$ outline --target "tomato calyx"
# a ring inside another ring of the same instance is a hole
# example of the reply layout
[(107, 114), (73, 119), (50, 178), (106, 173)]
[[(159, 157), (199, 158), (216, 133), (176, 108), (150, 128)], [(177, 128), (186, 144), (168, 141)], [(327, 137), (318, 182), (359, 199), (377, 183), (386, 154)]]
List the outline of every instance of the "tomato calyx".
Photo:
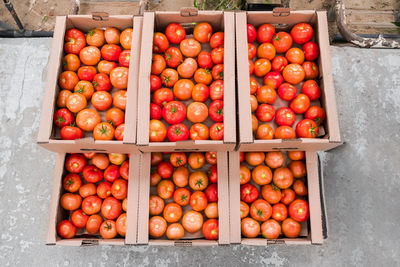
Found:
[(188, 197), (187, 195), (182, 195), (181, 198), (182, 203), (183, 202), (187, 201)]
[(263, 213), (263, 211), (259, 209), (257, 209), (257, 215), (261, 220)]
[(223, 107), (221, 108), (217, 107), (217, 109), (216, 113), (219, 115), (223, 115)]
[(84, 92), (84, 86), (78, 85), (78, 87), (79, 89), (75, 92), (82, 93)]
[(201, 187), (203, 185), (203, 181), (199, 179), (199, 180), (196, 181), (195, 185), (199, 187)]
[(178, 166), (182, 165), (183, 160), (179, 157), (178, 157), (176, 161), (176, 163)]
[(180, 127), (175, 126), (174, 128), (174, 132), (173, 130), (174, 134), (178, 135), (183, 132), (178, 128)]
[(177, 111), (177, 107), (173, 105), (172, 104), (170, 111), (172, 113), (176, 113)]
[(101, 135), (105, 134), (103, 135), (107, 135), (108, 131), (107, 126), (106, 128), (103, 124), (100, 129), (99, 128)]
[(172, 59), (172, 55), (168, 52), (165, 53), (166, 59), (165, 59), (169, 64), (171, 59)]
[(317, 133), (315, 129), (317, 128), (317, 126), (313, 127), (311, 126), (309, 130), (309, 131), (313, 137), (317, 136)]
[(60, 124), (66, 121), (65, 120), (62, 116), (57, 116), (57, 120), (56, 121)]
[(271, 183), (271, 186), (273, 190), (274, 191), (280, 190), (279, 189), (275, 184)]
[(104, 226), (104, 228), (108, 230), (112, 229), (112, 225), (108, 222), (106, 222)]
[(220, 71), (218, 75), (220, 78), (223, 78), (224, 74), (223, 71)]
[(95, 29), (93, 29), (89, 31), (88, 34), (88, 35), (93, 36), (95, 33)]
[(279, 34), (276, 34), (274, 38), (272, 38), (276, 41), (279, 41), (281, 38)]
[(161, 80), (165, 83), (163, 84), (168, 84), (170, 81), (170, 77), (165, 75), (163, 75), (163, 79)]
[(73, 180), (74, 179), (71, 178), (67, 179), (66, 184), (67, 186), (71, 187), (73, 184)]
[(95, 81), (92, 82), (92, 83), (95, 89), (96, 89), (99, 84)]

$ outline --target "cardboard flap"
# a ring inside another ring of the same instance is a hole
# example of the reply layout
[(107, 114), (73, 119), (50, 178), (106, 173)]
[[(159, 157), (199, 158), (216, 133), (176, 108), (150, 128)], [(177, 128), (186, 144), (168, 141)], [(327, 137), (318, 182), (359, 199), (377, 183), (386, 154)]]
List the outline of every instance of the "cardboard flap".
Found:
[[(146, 201), (148, 202), (149, 198), (150, 190), (150, 179), (149, 175), (151, 171), (151, 153), (144, 153), (142, 157), (140, 169), (139, 194), (139, 203)], [(142, 205), (139, 205), (138, 212), (138, 219), (137, 244), (147, 244), (149, 241), (148, 233), (149, 211), (149, 207), (148, 203), (143, 203)]]
[(318, 163), (317, 156), (316, 152), (310, 151), (306, 151), (306, 166), (307, 170), (308, 190), (309, 207), (311, 232), (311, 242), (314, 244), (323, 244), (322, 219), (321, 206), (320, 193), (319, 182)]
[(241, 233), (240, 206), (240, 175), (239, 177), (240, 171), (240, 152), (229, 152), (229, 196), (230, 204), (229, 208), (230, 216), (230, 243), (241, 243)]
[(128, 95), (126, 109), (125, 113), (130, 115), (126, 117), (125, 124), (124, 143), (129, 144), (135, 144), (136, 142), (137, 115), (138, 97), (139, 70), (140, 68), (140, 54), (141, 50), (140, 48), (142, 33), (141, 28), (142, 30), (143, 17), (133, 17), (133, 36), (131, 49), (131, 53), (127, 94)]
[(74, 140), (75, 143), (82, 144), (87, 144), (92, 145), (96, 142), (95, 141), (93, 137), (85, 137), (83, 138)]
[(47, 69), (45, 90), (43, 99), (42, 110), (40, 119), (40, 123), (37, 142), (40, 143), (47, 143), (51, 134), (53, 123), (54, 105), (48, 103), (53, 103), (56, 96), (57, 90), (54, 90), (57, 86), (59, 68), (63, 52), (64, 37), (65, 33), (66, 23), (66, 16), (57, 16), (55, 25), (54, 34), (52, 42), (52, 46), (51, 50), (48, 64)]
[(138, 94), (138, 99), (141, 107), (138, 111), (138, 129), (144, 129), (137, 131), (137, 145), (147, 145), (149, 142), (149, 133), (147, 129), (149, 129), (150, 111), (150, 76), (152, 60), (153, 35), (154, 27), (154, 12), (145, 12), (143, 18), (143, 26), (142, 30), (144, 34), (142, 36), (141, 46), (140, 65), (139, 75)]
[(219, 237), (218, 244), (229, 244), (230, 242), (229, 231), (230, 227), (229, 218), (229, 200), (228, 163), (228, 157), (227, 152), (217, 152), (217, 162), (218, 182), (218, 217)]

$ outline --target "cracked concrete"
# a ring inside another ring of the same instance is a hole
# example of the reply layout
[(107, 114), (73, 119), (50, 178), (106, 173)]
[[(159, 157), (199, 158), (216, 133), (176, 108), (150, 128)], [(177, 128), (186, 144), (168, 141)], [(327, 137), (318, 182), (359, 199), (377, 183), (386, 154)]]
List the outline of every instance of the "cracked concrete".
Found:
[(322, 246), (298, 246), (288, 247), (283, 245), (266, 247), (232, 246), (210, 247), (158, 247), (138, 246), (114, 247), (110, 246), (88, 247), (53, 247), (45, 245), (48, 211), (55, 155), (39, 147), (35, 143), (38, 129), (46, 68), (51, 39), (0, 39), (0, 114), (2, 127), (0, 127), (0, 202), (0, 266), (67, 266), (144, 265), (161, 266), (182, 264), (222, 266), (264, 265), (269, 266), (350, 266), (400, 266), (400, 250), (398, 244), (400, 233), (398, 226), (400, 214), (398, 193), (400, 189), (400, 112), (400, 50), (373, 50), (343, 47), (331, 47), (333, 68), (341, 130), (345, 145), (326, 153), (321, 153), (324, 165), (325, 189), (329, 229), (328, 238)]

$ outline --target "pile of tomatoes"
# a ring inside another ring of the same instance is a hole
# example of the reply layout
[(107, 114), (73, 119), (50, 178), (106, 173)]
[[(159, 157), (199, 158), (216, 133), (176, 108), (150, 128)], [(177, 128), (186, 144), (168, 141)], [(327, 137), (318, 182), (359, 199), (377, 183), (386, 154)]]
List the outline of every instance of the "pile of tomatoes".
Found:
[(304, 198), (309, 194), (304, 182), (307, 173), (304, 161), (305, 157), (305, 153), (301, 151), (290, 151), (286, 153), (291, 162), (285, 167), (285, 157), (283, 153), (279, 151), (272, 152), (255, 152), (241, 153), (240, 158), (240, 185), (241, 183), (240, 193), (241, 203), (240, 201), (241, 232), (244, 237), (253, 238), (257, 237), (261, 233), (264, 238), (271, 239), (277, 239), (283, 232), (283, 235), (290, 238), (294, 238), (299, 236), (301, 231), (301, 226), (300, 222), (306, 221), (309, 217), (309, 208), (308, 203)]
[[(63, 72), (60, 74), (58, 82), (60, 89), (57, 100), (57, 109), (54, 114), (53, 123), (61, 129), (60, 134), (62, 139), (71, 140), (82, 138), (85, 132), (92, 132), (95, 139), (100, 140), (123, 140), (126, 102), (127, 98), (127, 92), (128, 74), (131, 51), (132, 36), (133, 28), (128, 28), (121, 32), (117, 28), (109, 27), (104, 30), (95, 28), (85, 35), (77, 29), (70, 29), (65, 33), (64, 55), (62, 63)], [(104, 112), (105, 116), (100, 116), (99, 112)]]
[(108, 154), (85, 153), (83, 154), (69, 154), (65, 161), (65, 168), (67, 173), (63, 178), (62, 184), (65, 191), (62, 195), (60, 201), (61, 207), (68, 212), (68, 218), (60, 222), (57, 227), (57, 232), (60, 237), (65, 238), (74, 238), (77, 233), (77, 228), (81, 229), (82, 234), (100, 235), (104, 239), (114, 238), (118, 235), (125, 236), (127, 226), (126, 221), (128, 181), (129, 171), (129, 160), (125, 154), (112, 153)]
[[(299, 23), (293, 27), (289, 33), (282, 31), (278, 33), (272, 24), (263, 24), (256, 30), (253, 25), (247, 23), (248, 54), (250, 81), (250, 99), (252, 115), (252, 129), (257, 139), (265, 140), (274, 138), (279, 139), (308, 138), (316, 138), (319, 132), (319, 127), (325, 119), (325, 110), (317, 105), (312, 105), (311, 101), (318, 101), (322, 93), (317, 82), (319, 70), (317, 65), (314, 61), (319, 57), (319, 46), (313, 41), (314, 31), (311, 25), (306, 23)], [(296, 120), (296, 114), (302, 114), (302, 120), (296, 124), (295, 131), (292, 127)], [(271, 127), (274, 117), (277, 128)], [(296, 84), (302, 92), (297, 94)], [(281, 100), (276, 102), (278, 95)]]
[[(189, 233), (198, 233), (201, 229), (205, 238), (211, 240), (218, 240), (218, 196), (217, 183), (218, 179), (217, 172), (217, 156), (215, 152), (194, 152), (190, 153), (176, 152), (164, 155), (160, 152), (151, 154), (151, 164), (154, 171), (150, 176), (151, 194), (149, 201), (149, 212), (150, 216), (149, 225), (149, 233), (152, 238), (161, 238), (165, 235), (169, 239), (181, 239), (185, 236), (185, 231)], [(163, 159), (169, 155), (169, 160)], [(208, 172), (203, 171), (207, 168)]]
[[(224, 132), (223, 119), (224, 121), (223, 110), (224, 82), (223, 78), (224, 68), (224, 32), (213, 32), (212, 26), (206, 22), (200, 22), (194, 27), (193, 38), (187, 38), (185, 29), (179, 23), (172, 23), (167, 26), (164, 34), (160, 32), (155, 32), (153, 40), (153, 52), (150, 81), (151, 94), (149, 138), (150, 142), (163, 142), (166, 138), (170, 141), (195, 140), (222, 140)], [(211, 125), (210, 129), (206, 124)]]

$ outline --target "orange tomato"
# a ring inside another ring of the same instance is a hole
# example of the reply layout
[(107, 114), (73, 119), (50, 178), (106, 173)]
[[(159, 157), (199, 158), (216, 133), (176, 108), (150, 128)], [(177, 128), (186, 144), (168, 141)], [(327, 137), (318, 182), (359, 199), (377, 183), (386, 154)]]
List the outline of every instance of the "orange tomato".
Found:
[(252, 170), (252, 178), (255, 183), (259, 185), (264, 185), (270, 183), (272, 180), (272, 172), (270, 168), (264, 165), (258, 165), (257, 167)]
[(182, 166), (175, 169), (172, 175), (173, 182), (174, 182), (176, 186), (181, 187), (185, 187), (188, 183), (189, 174), (189, 170), (186, 167)]
[(167, 227), (167, 223), (164, 218), (163, 218), (159, 216), (154, 216), (150, 218), (149, 223), (149, 233), (152, 237), (159, 238), (163, 236), (165, 232)]
[(289, 168), (283, 167), (281, 167), (276, 169), (273, 175), (273, 183), (277, 186), (282, 189), (286, 189), (290, 187), (293, 183), (293, 174)]
[(112, 140), (114, 137), (114, 128), (110, 123), (106, 122), (102, 122), (98, 124), (94, 127), (93, 134), (94, 139), (99, 140)]
[(131, 49), (132, 40), (133, 34), (133, 30), (132, 28), (128, 28), (124, 30), (123, 30), (120, 35), (120, 42), (123, 48), (126, 49)]
[(263, 163), (265, 159), (265, 154), (262, 152), (249, 152), (245, 153), (245, 159), (248, 164), (252, 166), (257, 166)]
[(189, 232), (190, 233), (194, 233), (198, 231), (202, 228), (203, 222), (203, 215), (200, 213), (196, 211), (192, 211), (192, 210), (185, 213), (182, 219), (182, 224), (185, 230)]
[(262, 43), (257, 49), (257, 57), (259, 58), (263, 58), (267, 59), (271, 61), (275, 56), (276, 54), (276, 50), (274, 46), (270, 43)]
[(168, 203), (165, 207), (163, 213), (163, 215), (166, 221), (170, 223), (174, 223), (179, 221), (182, 216), (182, 210), (181, 206), (175, 203)]
[(198, 169), (204, 166), (205, 162), (205, 156), (203, 153), (199, 152), (191, 152), (188, 158), (188, 162), (191, 168), (194, 169)]
[(256, 96), (252, 95), (250, 95), (250, 99), (251, 111), (254, 112), (258, 107), (258, 101)]
[(192, 102), (187, 108), (187, 119), (192, 122), (195, 123), (197, 123), (205, 121), (208, 117), (208, 106), (201, 102)]
[(274, 132), (272, 127), (267, 124), (261, 124), (258, 128), (256, 132), (256, 138), (258, 139), (265, 140), (269, 140), (274, 138)]
[(194, 211), (201, 211), (205, 209), (206, 208), (208, 204), (208, 200), (206, 195), (204, 192), (200, 191), (195, 191), (190, 197), (190, 205)]
[(97, 110), (104, 111), (110, 108), (111, 105), (113, 100), (111, 94), (106, 91), (97, 91), (92, 95), (91, 102), (92, 104)]
[(190, 139), (193, 140), (205, 140), (209, 139), (209, 130), (207, 126), (201, 123), (196, 123), (192, 125), (190, 129)]
[(101, 54), (99, 49), (95, 46), (87, 46), (82, 49), (79, 54), (80, 59), (83, 64), (91, 66), (95, 65), (99, 62), (101, 58)]
[(88, 81), (86, 81), (82, 80), (78, 82), (74, 88), (74, 92), (83, 94), (86, 98), (88, 100), (91, 98), (94, 92), (94, 88), (92, 84)]
[(104, 73), (108, 75), (109, 75), (112, 70), (118, 66), (116, 62), (113, 62), (105, 60), (102, 60), (98, 63), (97, 68), (99, 72), (100, 73)]
[(64, 56), (62, 64), (63, 64), (63, 70), (66, 71), (71, 71), (76, 72), (79, 68), (81, 65), (81, 63), (78, 56), (74, 54), (68, 54)]
[(182, 100), (182, 101), (191, 99), (192, 93), (192, 92), (194, 85), (192, 81), (188, 79), (180, 79), (175, 83), (173, 88), (173, 92), (175, 96), (178, 100)]
[(292, 139), (296, 138), (296, 134), (294, 130), (289, 126), (280, 126), (276, 129), (275, 134), (275, 138), (278, 139)]
[(245, 217), (247, 218), (242, 219), (241, 224), (241, 232), (243, 236), (250, 238), (254, 238), (258, 236), (260, 232), (260, 224), (255, 220), (249, 217)]
[(303, 151), (288, 151), (288, 155), (289, 159), (294, 160), (301, 160), (305, 158), (305, 152)]
[(252, 114), (252, 131), (255, 132), (258, 128), (258, 120), (256, 116)]
[(275, 102), (277, 98), (277, 94), (275, 90), (272, 86), (268, 85), (263, 85), (257, 89), (257, 93), (256, 94), (258, 102), (263, 103), (269, 104), (271, 105)]
[(271, 64), (269, 60), (264, 58), (259, 58), (254, 64), (254, 74), (258, 77), (262, 77), (266, 75), (271, 69)]
[(126, 154), (118, 153), (109, 153), (108, 156), (109, 161), (113, 164), (117, 165), (121, 165), (126, 160), (127, 156)]
[(86, 36), (86, 41), (89, 46), (93, 46), (100, 47), (103, 45), (104, 45), (105, 39), (104, 35), (104, 31), (101, 29), (95, 28), (97, 29), (94, 29), (90, 30)]
[(60, 107), (66, 107), (66, 103), (68, 98), (72, 93), (71, 91), (67, 90), (61, 90), (58, 96), (57, 101), (57, 106)]
[(199, 190), (201, 191), (205, 189), (208, 185), (208, 178), (206, 174), (202, 171), (198, 171), (191, 173), (189, 176), (189, 186), (194, 190)]
[(304, 70), (301, 65), (297, 64), (288, 64), (284, 69), (282, 73), (285, 81), (290, 83), (294, 85), (296, 85), (303, 81), (305, 77), (305, 73)]
[(108, 167), (110, 163), (109, 160), (108, 156), (104, 154), (95, 154), (92, 160), (92, 164), (99, 168), (99, 169), (104, 170)]
[(158, 183), (157, 188), (157, 192), (160, 197), (164, 199), (168, 199), (172, 197), (175, 190), (175, 187), (172, 181), (163, 179), (161, 182)]
[(290, 162), (289, 166), (288, 166), (291, 171), (292, 171), (294, 179), (295, 178), (301, 178), (305, 177), (307, 173), (306, 166), (304, 162), (300, 160), (296, 160), (298, 161), (294, 161)]
[(118, 68), (114, 68), (110, 73), (110, 79), (112, 86), (119, 90), (127, 88), (128, 80), (129, 69), (125, 67), (116, 67)]
[(157, 54), (152, 56), (151, 74), (158, 75), (160, 75), (162, 71), (166, 68), (166, 62), (163, 56)]
[(123, 110), (127, 109), (126, 108), (127, 96), (127, 91), (125, 90), (118, 90), (113, 96), (113, 104), (114, 106)]
[(85, 131), (93, 131), (96, 125), (97, 125), (102, 121), (98, 112), (92, 109), (83, 109), (77, 114), (76, 119), (76, 123), (78, 127)]
[(283, 166), (284, 162), (284, 157), (281, 151), (274, 151), (273, 152), (269, 152), (266, 154), (265, 163), (271, 168), (277, 168)]
[(120, 42), (120, 30), (116, 29), (118, 28), (111, 27), (107, 27), (104, 32), (105, 39), (108, 44), (114, 44), (118, 45)]
[(125, 119), (125, 112), (118, 108), (112, 108), (108, 110), (106, 114), (106, 121), (108, 122), (112, 122), (112, 124), (116, 127), (124, 123)]
[(70, 111), (75, 113), (80, 111), (86, 107), (87, 105), (87, 101), (84, 95), (83, 95), (79, 93), (72, 93), (68, 98), (66, 102), (66, 106)]
[(213, 32), (212, 26), (208, 23), (206, 22), (197, 23), (193, 31), (193, 35), (195, 39), (202, 43), (207, 43), (209, 42)]
[(149, 214), (152, 215), (158, 215), (162, 213), (164, 209), (164, 200), (160, 197), (155, 195), (151, 195), (149, 199)]
[(173, 223), (168, 226), (166, 233), (167, 238), (170, 239), (176, 240), (178, 239), (182, 239), (184, 236), (184, 230), (183, 226), (179, 223)]
[(245, 184), (249, 182), (251, 178), (251, 173), (249, 169), (246, 165), (242, 164), (240, 166), (240, 185)]
[(218, 206), (217, 202), (211, 202), (213, 203), (208, 203), (207, 207), (204, 210), (204, 212), (207, 218), (211, 219), (218, 218)]
[(165, 140), (167, 133), (167, 131), (166, 127), (161, 121), (157, 120), (150, 120), (149, 127), (149, 141), (152, 142), (161, 142)]
[(59, 85), (61, 88), (62, 89), (73, 90), (76, 84), (78, 83), (79, 79), (76, 73), (72, 71), (63, 71), (59, 77)]
[(250, 209), (247, 203), (246, 203), (242, 201), (240, 201), (240, 218), (242, 219), (248, 216)]
[(290, 63), (300, 64), (301, 65), (304, 61), (304, 52), (299, 48), (297, 48), (293, 47), (295, 48), (291, 48), (286, 52), (285, 56)]
[(124, 237), (126, 235), (127, 223), (127, 215), (128, 214), (124, 213), (120, 215), (116, 221), (116, 230), (119, 235)]
[(197, 83), (202, 83), (208, 85), (212, 82), (213, 78), (211, 72), (207, 69), (206, 69), (201, 68), (197, 69), (194, 75), (194, 79), (196, 82)]
[(194, 58), (195, 57), (201, 52), (201, 44), (196, 40), (192, 38), (188, 38), (183, 40), (180, 42), (180, 49), (183, 55), (186, 57)]

